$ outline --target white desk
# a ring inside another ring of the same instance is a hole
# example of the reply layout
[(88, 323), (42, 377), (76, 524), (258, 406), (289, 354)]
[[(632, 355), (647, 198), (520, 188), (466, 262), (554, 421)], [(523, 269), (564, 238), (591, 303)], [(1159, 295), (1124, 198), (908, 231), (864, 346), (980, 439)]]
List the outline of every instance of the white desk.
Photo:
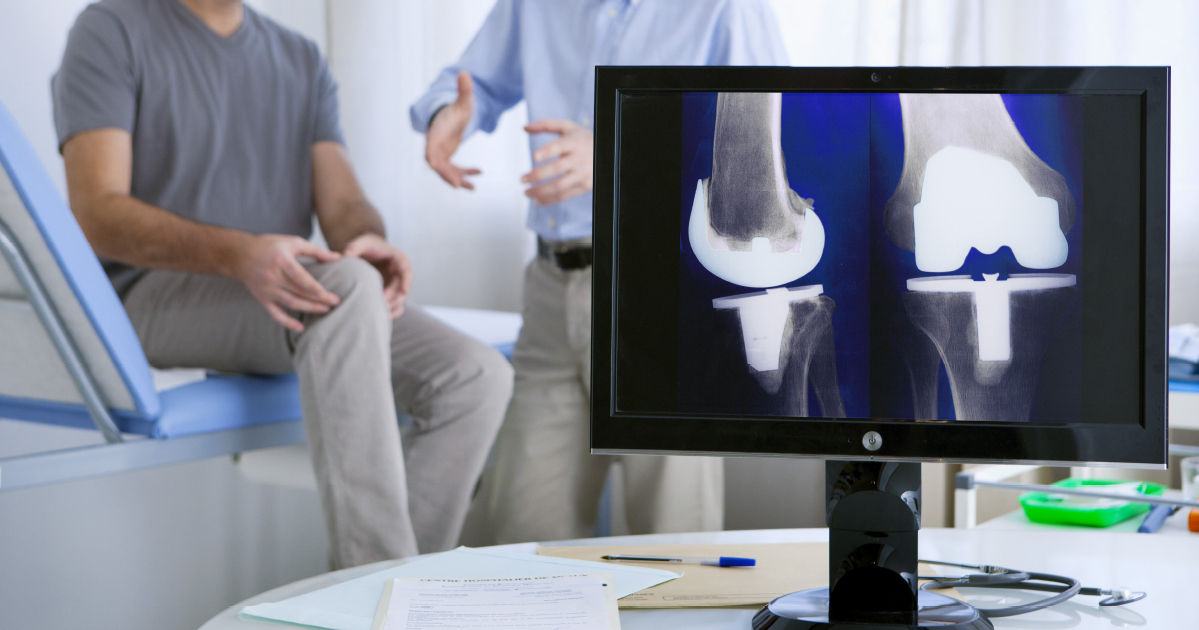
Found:
[[(1049, 610), (994, 621), (995, 628), (1073, 628), (1110, 630), (1114, 626), (1143, 626), (1149, 628), (1195, 628), (1199, 623), (1195, 600), (1199, 569), (1199, 534), (1184, 536), (1154, 535), (1100, 531), (1007, 530), (1001, 528), (927, 529), (920, 532), (921, 558), (996, 565), (1073, 576), (1083, 581), (1084, 586), (1125, 586), (1150, 593), (1147, 599), (1124, 607), (1099, 608), (1095, 597), (1079, 597)], [(629, 610), (620, 612), (623, 630), (662, 630), (672, 628), (747, 630), (755, 610), (734, 609), (694, 610)], [(811, 542), (828, 540), (826, 529), (794, 529), (616, 537), (553, 544), (675, 544)], [(317, 576), (263, 593), (229, 608), (205, 624), (200, 630), (268, 630), (277, 625), (238, 620), (236, 614), (245, 605), (282, 600), (402, 563), (391, 561)], [(982, 607), (1006, 605), (1043, 597), (1014, 592), (960, 589), (970, 601)], [(534, 544), (503, 546), (507, 549), (534, 553)]]

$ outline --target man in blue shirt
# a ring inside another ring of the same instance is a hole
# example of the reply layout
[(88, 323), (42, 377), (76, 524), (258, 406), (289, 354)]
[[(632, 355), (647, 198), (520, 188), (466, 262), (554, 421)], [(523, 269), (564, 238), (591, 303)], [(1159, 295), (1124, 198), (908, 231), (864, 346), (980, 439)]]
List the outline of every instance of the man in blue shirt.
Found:
[[(594, 109), (594, 67), (598, 65), (787, 65), (787, 59), (776, 18), (767, 0), (499, 0), (458, 63), (446, 69), (410, 111), (414, 128), (427, 134), (426, 161), (452, 186), (474, 189), (468, 178), (480, 172), (449, 161), (460, 142), (476, 130), (493, 132), (501, 113), (525, 99), (534, 169), (522, 177), (532, 202), (527, 225), (538, 234), (538, 257), (528, 266), (525, 282), (524, 325), (513, 358), (516, 375), (515, 391), (496, 445), (497, 459), (488, 513), (498, 543), (577, 538), (592, 534), (611, 457), (589, 455), (592, 187), (592, 117)], [(723, 523), (723, 467), (719, 458), (627, 456), (622, 458), (627, 515), (632, 533), (719, 530)]]

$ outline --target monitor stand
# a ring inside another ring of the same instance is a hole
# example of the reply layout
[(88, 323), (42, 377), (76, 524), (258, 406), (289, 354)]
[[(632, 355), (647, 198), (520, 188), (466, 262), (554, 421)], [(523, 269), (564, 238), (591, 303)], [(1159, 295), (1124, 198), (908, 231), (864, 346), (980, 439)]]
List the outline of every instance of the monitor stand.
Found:
[(918, 589), (918, 531), (920, 527), (921, 475), (920, 463), (826, 461), (826, 519), (829, 526), (829, 588), (808, 589), (779, 597), (758, 612), (753, 619), (752, 630), (861, 630), (901, 628), (949, 630), (953, 629), (992, 630), (993, 624), (975, 608), (954, 598)]

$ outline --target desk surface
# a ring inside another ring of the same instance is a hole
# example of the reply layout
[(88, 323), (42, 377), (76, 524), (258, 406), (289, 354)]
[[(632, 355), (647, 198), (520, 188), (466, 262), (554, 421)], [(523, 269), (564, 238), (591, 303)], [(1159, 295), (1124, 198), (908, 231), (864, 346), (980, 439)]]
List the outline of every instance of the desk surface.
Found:
[[(1199, 533), (1185, 537), (1101, 531), (1009, 530), (994, 527), (970, 529), (925, 529), (920, 532), (921, 558), (1003, 566), (1073, 576), (1083, 581), (1084, 586), (1125, 586), (1150, 593), (1147, 599), (1124, 607), (1099, 608), (1095, 597), (1078, 597), (1054, 608), (1022, 616), (994, 620), (995, 628), (1104, 628), (1139, 625), (1150, 628), (1193, 628), (1199, 621), (1194, 603), (1196, 579), (1199, 574)], [(793, 529), (615, 537), (549, 544), (728, 544), (788, 542), (812, 542), (828, 540), (826, 529)], [(698, 610), (627, 610), (620, 613), (623, 630), (642, 630), (675, 628), (748, 630), (754, 611), (741, 609)], [(237, 620), (237, 612), (246, 605), (282, 600), (402, 563), (390, 561), (322, 575), (277, 588), (230, 607), (204, 625), (200, 630), (267, 630), (274, 625)], [(961, 589), (964, 596), (980, 607), (1006, 606), (1042, 597), (1038, 594), (1025, 597), (1022, 593)], [(501, 546), (508, 550), (535, 553), (533, 544)]]

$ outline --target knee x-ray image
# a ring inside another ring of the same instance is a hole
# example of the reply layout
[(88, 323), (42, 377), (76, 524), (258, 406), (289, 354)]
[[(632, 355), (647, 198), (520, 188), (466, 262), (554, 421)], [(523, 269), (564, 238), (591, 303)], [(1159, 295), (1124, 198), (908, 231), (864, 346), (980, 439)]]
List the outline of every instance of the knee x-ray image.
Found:
[(680, 222), (679, 394), (681, 410), (779, 416), (859, 417), (869, 415), (869, 248), (861, 245), (869, 241), (869, 96), (864, 94), (688, 93), (683, 95), (683, 210)]
[(1081, 421), (1080, 272), (1082, 208), (1081, 97), (1064, 95), (748, 93), (688, 93), (683, 96), (683, 151), (680, 229), (679, 400), (680, 411), (761, 416), (1060, 423)]

